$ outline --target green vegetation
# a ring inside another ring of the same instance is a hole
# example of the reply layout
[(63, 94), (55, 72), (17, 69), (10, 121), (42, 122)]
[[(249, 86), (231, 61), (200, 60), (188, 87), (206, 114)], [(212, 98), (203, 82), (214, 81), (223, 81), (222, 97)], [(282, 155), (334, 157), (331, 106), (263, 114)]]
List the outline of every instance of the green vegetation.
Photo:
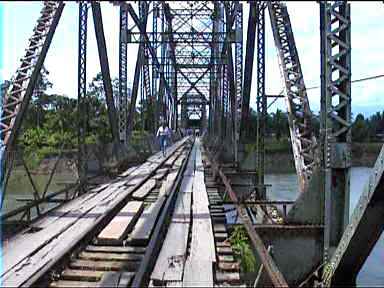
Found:
[[(24, 120), (17, 148), (23, 152), (28, 165), (34, 168), (46, 157), (57, 155), (63, 148), (67, 151), (73, 151), (77, 149), (78, 133), (78, 123), (77, 98), (70, 98), (64, 95), (46, 93), (47, 89), (52, 87), (52, 83), (48, 79), (49, 72), (43, 68)], [(104, 144), (112, 142), (101, 72), (92, 79), (88, 86), (86, 100), (86, 114), (87, 118), (86, 129), (86, 144)], [(287, 114), (278, 108), (275, 112), (269, 113), (266, 117), (266, 137), (265, 142), (266, 152), (291, 152), (291, 147)], [(382, 141), (384, 133), (384, 111), (365, 119), (363, 115), (358, 114), (352, 126), (352, 138), (354, 142), (364, 143)], [(133, 136), (130, 140), (133, 147), (144, 155), (148, 152), (141, 145), (143, 137), (147, 136), (150, 131), (154, 132), (155, 128), (150, 120), (154, 112), (147, 107), (153, 107), (145, 102), (140, 104), (134, 115)], [(246, 148), (248, 152), (256, 150), (255, 142), (257, 123), (257, 113), (251, 109), (250, 118), (246, 128), (248, 141)], [(319, 117), (314, 117), (312, 122), (317, 136), (319, 135)], [(118, 95), (118, 79), (114, 78), (112, 82), (114, 95)], [(359, 146), (355, 149), (359, 155), (363, 152)], [(367, 144), (366, 149), (377, 151), (377, 147), (371, 148)]]
[[(358, 114), (353, 122), (352, 129), (352, 138), (353, 142), (376, 142), (384, 140), (384, 111), (382, 111), (370, 116), (369, 118), (364, 118), (363, 114)], [(288, 138), (289, 134), (288, 117), (287, 113), (277, 108), (276, 112), (269, 113), (266, 117), (266, 135), (268, 139), (274, 138), (278, 143), (282, 139)], [(250, 111), (250, 119), (246, 128), (248, 140), (255, 139), (257, 131), (257, 112), (252, 109)], [(312, 122), (316, 136), (319, 137), (320, 120), (318, 115), (314, 115)]]
[(244, 273), (256, 271), (256, 260), (252, 250), (249, 244), (249, 240), (245, 228), (242, 226), (236, 226), (232, 232), (229, 239), (235, 254), (235, 256), (240, 262), (241, 268)]
[(355, 142), (372, 142), (379, 141), (384, 139), (384, 111), (383, 111), (370, 116), (370, 117), (365, 119), (361, 113), (357, 115), (352, 127), (352, 140)]
[[(53, 87), (47, 78), (48, 71), (43, 69), (25, 116), (20, 136), (18, 140), (18, 149), (23, 151), (24, 158), (28, 166), (35, 168), (38, 166), (42, 159), (59, 154), (62, 149), (69, 151), (76, 151), (78, 143), (78, 111), (77, 98), (70, 98), (64, 95), (50, 94), (46, 93), (47, 88)], [(101, 73), (98, 73), (92, 80), (87, 90), (86, 101), (86, 111), (83, 111), (87, 116), (85, 144), (104, 144), (112, 142), (106, 102), (104, 92)], [(140, 113), (136, 111), (134, 117), (134, 124), (133, 129), (138, 131), (133, 131), (132, 145), (142, 149), (138, 144), (145, 134), (142, 128)], [(118, 79), (114, 78), (112, 82), (114, 95), (118, 95)], [(145, 110), (141, 106), (140, 110)]]

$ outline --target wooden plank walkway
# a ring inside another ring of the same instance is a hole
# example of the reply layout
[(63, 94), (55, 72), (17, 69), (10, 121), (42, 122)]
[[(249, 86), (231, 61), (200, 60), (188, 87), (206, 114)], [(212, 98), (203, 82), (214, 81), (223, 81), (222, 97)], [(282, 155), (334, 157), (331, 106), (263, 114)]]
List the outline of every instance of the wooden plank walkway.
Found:
[[(133, 227), (140, 214), (143, 209), (143, 202), (139, 201), (130, 201), (124, 206), (112, 220), (99, 234), (97, 238), (97, 243), (113, 244), (120, 243), (128, 234)], [(144, 187), (145, 185), (141, 186)]]
[(195, 174), (193, 184), (193, 203), (192, 216), (193, 220), (192, 231), (192, 236), (190, 254), (186, 262), (183, 281), (183, 287), (212, 287), (214, 283), (213, 274), (213, 264), (216, 260), (214, 238), (211, 220), (210, 217), (208, 197), (204, 181), (204, 176), (200, 145), (199, 139), (195, 144), (197, 148), (196, 153)]
[[(35, 229), (30, 232), (26, 229), (13, 237), (6, 243), (3, 243), (3, 248), (1, 254), (3, 265), (0, 278), (3, 287), (10, 286), (14, 287), (27, 286), (35, 281), (37, 277), (47, 270), (71, 248), (73, 247), (111, 212), (120, 203), (135, 191), (145, 179), (153, 173), (153, 171), (163, 163), (165, 159), (160, 152), (152, 156), (143, 164), (134, 169), (128, 169), (127, 173), (123, 173), (115, 180), (111, 181), (109, 185), (104, 184), (91, 190), (85, 194), (53, 211), (34, 224)], [(188, 138), (184, 138), (168, 149), (167, 155), (171, 155), (175, 150), (185, 143)]]
[(138, 244), (145, 245), (149, 240), (159, 214), (163, 206), (166, 198), (162, 196), (158, 198), (156, 202), (151, 204), (143, 213), (136, 224), (133, 230), (128, 239), (128, 242), (136, 243)]
[[(178, 193), (170, 226), (154, 268), (151, 275), (151, 284), (169, 287), (191, 287), (195, 286), (208, 287), (213, 287), (214, 282), (213, 275), (213, 266), (216, 259), (214, 237), (210, 215), (208, 197), (205, 185), (202, 159), (201, 154), (200, 143), (197, 139), (190, 155)], [(187, 253), (188, 241), (188, 231), (191, 230), (192, 234), (190, 246), (190, 254)]]

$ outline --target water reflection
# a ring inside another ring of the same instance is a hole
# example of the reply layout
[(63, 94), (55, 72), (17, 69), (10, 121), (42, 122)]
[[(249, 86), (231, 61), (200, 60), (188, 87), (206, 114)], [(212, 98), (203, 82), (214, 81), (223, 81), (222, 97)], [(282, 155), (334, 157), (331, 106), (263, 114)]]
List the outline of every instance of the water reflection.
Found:
[[(377, 243), (357, 277), (357, 285), (362, 287), (373, 286), (384, 286), (384, 242), (384, 237), (382, 234)], [(265, 183), (272, 184), (272, 188), (268, 192), (268, 197), (272, 200), (296, 200), (298, 188), (297, 176), (294, 174), (270, 174), (266, 176)], [(371, 168), (365, 167), (353, 167), (351, 171), (351, 179), (350, 184), (351, 184), (350, 207), (350, 217), (359, 199), (361, 193), (365, 184), (368, 179)]]

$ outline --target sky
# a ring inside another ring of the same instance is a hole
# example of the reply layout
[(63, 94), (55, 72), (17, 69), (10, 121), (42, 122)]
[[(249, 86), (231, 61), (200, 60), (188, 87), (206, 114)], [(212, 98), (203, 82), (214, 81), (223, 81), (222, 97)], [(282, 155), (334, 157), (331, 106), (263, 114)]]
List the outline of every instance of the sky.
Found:
[[(380, 1), (365, 2), (351, 1), (352, 80), (384, 73), (384, 24), (382, 20), (384, 16), (384, 4)], [(49, 80), (54, 84), (49, 93), (65, 94), (70, 97), (77, 97), (78, 11), (78, 5), (74, 2), (67, 2), (44, 64), (50, 73)], [(2, 37), (3, 63), (0, 70), (0, 78), (9, 79), (15, 72), (25, 51), (26, 46), (42, 7), (42, 2), (18, 2), (6, 1), (0, 3), (3, 10), (3, 33)], [(306, 87), (318, 86), (320, 82), (320, 60), (319, 7), (315, 1), (301, 2), (293, 1), (287, 3), (289, 13), (304, 76)], [(377, 111), (384, 111), (384, 99), (381, 90), (384, 85), (384, 77), (373, 80), (352, 84), (352, 111), (355, 116), (359, 113), (369, 116)], [(118, 77), (118, 54), (119, 12), (118, 7), (106, 2), (101, 4), (111, 76)], [(280, 72), (268, 14), (266, 12), (266, 94), (278, 94), (283, 88), (283, 83)], [(87, 78), (88, 83), (100, 70), (99, 61), (91, 11), (89, 11), (88, 27)], [(132, 83), (137, 50), (137, 44), (128, 44), (128, 80)], [(320, 110), (320, 89), (312, 89), (307, 91), (312, 111), (316, 113)], [(243, 22), (244, 32), (244, 55), (245, 53), (246, 31), (248, 18), (249, 4), (244, 1), (244, 18)], [(253, 82), (251, 92), (251, 106), (255, 108), (256, 77), (254, 68)], [(285, 110), (284, 99), (279, 99), (270, 111), (275, 111), (277, 107)]]

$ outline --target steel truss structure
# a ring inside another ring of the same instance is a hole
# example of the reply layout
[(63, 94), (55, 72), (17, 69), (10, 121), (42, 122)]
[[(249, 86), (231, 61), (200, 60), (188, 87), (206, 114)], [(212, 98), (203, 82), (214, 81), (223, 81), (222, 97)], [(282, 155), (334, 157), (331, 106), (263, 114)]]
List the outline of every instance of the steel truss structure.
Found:
[[(117, 96), (113, 94), (100, 1), (79, 1), (78, 58), (78, 182), (76, 188), (78, 192), (84, 191), (87, 184), (87, 170), (85, 141), (87, 122), (87, 95), (86, 84), (87, 60), (88, 8), (92, 11), (111, 134), (115, 146), (128, 149), (136, 119), (134, 115), (140, 105), (142, 128), (153, 134), (161, 122), (165, 121), (175, 131), (179, 132), (199, 122), (199, 126), (217, 154), (211, 156), (216, 172), (223, 179), (232, 199), (238, 199), (227, 178), (215, 162), (219, 155), (241, 172), (241, 162), (245, 159), (240, 150), (243, 144), (254, 136), (257, 145), (256, 178), (255, 184), (258, 201), (267, 201), (264, 179), (264, 168), (267, 104), (265, 73), (265, 14), (268, 9), (275, 44), (278, 54), (285, 92), (291, 141), (301, 194), (283, 224), (316, 225), (322, 229), (310, 240), (319, 241), (315, 253), (319, 258), (294, 281), (302, 281), (303, 275), (307, 277), (314, 267), (325, 267), (324, 284), (345, 283), (341, 273), (357, 273), (376, 241), (370, 241), (368, 247), (358, 254), (352, 250), (353, 244), (364, 239), (357, 236), (364, 223), (375, 225), (378, 236), (383, 229), (382, 221), (375, 221), (380, 198), (378, 194), (384, 173), (382, 152), (361, 203), (360, 210), (354, 213), (352, 221), (348, 226), (349, 183), (351, 160), (351, 68), (350, 7), (345, 1), (320, 1), (321, 39), (321, 124), (320, 139), (316, 140), (311, 121), (313, 116), (310, 109), (303, 74), (287, 7), (280, 1), (253, 1), (249, 3), (237, 1), (109, 1), (119, 8), (119, 88)], [(0, 139), (1, 165), (12, 166), (11, 152), (17, 142), (18, 135), (48, 50), (65, 4), (61, 2), (45, 1), (25, 54), (2, 101), (0, 124)], [(2, 216), (3, 220), (20, 214), (22, 219), (33, 208), (39, 209), (39, 205), (58, 195), (46, 195), (48, 184), (42, 196), (38, 194), (32, 181), (34, 199), (28, 204)], [(268, 253), (261, 258), (273, 283), (296, 283), (278, 270), (279, 254), (270, 257)], [(257, 135), (248, 134), (252, 82), (256, 89)], [(128, 67), (127, 52), (131, 45), (138, 46), (132, 86), (128, 87)], [(260, 254), (267, 252), (251, 223), (247, 223), (247, 230)], [(11, 168), (0, 176), (1, 188), (6, 184)], [(243, 19), (248, 16), (247, 38), (243, 42)], [(312, 219), (304, 213), (313, 207), (317, 209)], [(244, 5), (249, 5), (249, 15), (243, 15)], [(257, 68), (253, 74), (254, 55)], [(128, 100), (128, 88), (133, 92)], [(245, 211), (242, 206), (238, 211)], [(294, 218), (295, 213), (301, 216)], [(246, 42), (245, 54), (243, 47)]]

